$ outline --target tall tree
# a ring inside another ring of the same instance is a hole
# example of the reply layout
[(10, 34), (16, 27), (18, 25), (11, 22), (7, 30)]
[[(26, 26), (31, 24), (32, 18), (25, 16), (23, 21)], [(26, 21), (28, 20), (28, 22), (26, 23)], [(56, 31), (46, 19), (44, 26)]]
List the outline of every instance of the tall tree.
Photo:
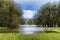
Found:
[(22, 13), (21, 9), (19, 9), (17, 5), (11, 0), (0, 0), (0, 26), (3, 27), (7, 27), (14, 28), (19, 26), (20, 24), (20, 19), (22, 15)]
[(58, 4), (54, 4), (48, 3), (42, 6), (41, 10), (40, 8), (39, 10), (36, 17), (38, 18), (35, 18), (36, 22), (36, 24), (46, 26), (47, 24), (48, 27), (52, 27), (57, 25), (60, 26), (60, 3), (58, 1)]

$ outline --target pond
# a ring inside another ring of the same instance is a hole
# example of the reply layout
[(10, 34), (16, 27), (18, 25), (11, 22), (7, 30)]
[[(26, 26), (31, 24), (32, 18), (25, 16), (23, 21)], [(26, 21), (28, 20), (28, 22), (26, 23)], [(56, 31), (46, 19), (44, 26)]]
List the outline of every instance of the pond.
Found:
[(37, 27), (37, 25), (20, 25), (20, 30), (19, 28), (20, 32), (20, 33), (25, 34), (34, 34), (35, 33), (44, 31), (44, 28), (42, 27)]

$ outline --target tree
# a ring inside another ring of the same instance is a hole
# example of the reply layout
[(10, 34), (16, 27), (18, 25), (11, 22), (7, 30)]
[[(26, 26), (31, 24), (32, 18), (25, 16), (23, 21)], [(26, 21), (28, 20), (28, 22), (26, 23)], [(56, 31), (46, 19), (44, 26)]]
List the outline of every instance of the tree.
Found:
[(54, 4), (48, 3), (42, 6), (41, 10), (40, 8), (37, 14), (36, 16), (35, 14), (36, 18), (35, 16), (36, 23), (37, 25), (41, 25), (46, 26), (47, 24), (48, 27), (52, 27), (57, 25), (60, 26), (60, 3), (58, 1), (58, 4)]
[(33, 24), (33, 20), (29, 19), (30, 20), (27, 20), (25, 24), (32, 25)]
[(58, 2), (57, 7), (57, 16), (56, 19), (57, 17), (56, 21), (57, 19), (57, 24), (59, 28), (60, 26), (60, 2)]
[(39, 25), (45, 26), (47, 23), (48, 27), (50, 23), (50, 15), (51, 11), (50, 13), (51, 5), (52, 4), (48, 3), (44, 5), (44, 7), (43, 5), (41, 9), (39, 9), (37, 16), (38, 14), (37, 23)]
[(11, 0), (0, 0), (0, 25), (1, 27), (5, 27), (14, 28), (19, 26), (20, 24), (21, 19), (20, 21), (20, 19), (22, 15), (22, 13), (21, 9), (19, 9), (17, 5)]

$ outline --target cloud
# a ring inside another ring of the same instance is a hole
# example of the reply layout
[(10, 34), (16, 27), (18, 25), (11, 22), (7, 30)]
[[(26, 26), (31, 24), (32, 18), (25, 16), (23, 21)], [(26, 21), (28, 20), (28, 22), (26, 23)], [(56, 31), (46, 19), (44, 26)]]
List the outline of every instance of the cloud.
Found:
[[(58, 0), (14, 0), (14, 2), (15, 2), (20, 5), (17, 6), (21, 5), (21, 10), (22, 8), (24, 15), (23, 13), (23, 17), (28, 19), (32, 19), (34, 15), (36, 12), (36, 10), (40, 9), (42, 5), (46, 4), (47, 2), (51, 2), (51, 3), (60, 1)], [(34, 10), (35, 10), (35, 11), (34, 12)]]
[(32, 19), (34, 15), (36, 12), (37, 11), (29, 10), (23, 10), (23, 14), (24, 12), (23, 17), (27, 19)]

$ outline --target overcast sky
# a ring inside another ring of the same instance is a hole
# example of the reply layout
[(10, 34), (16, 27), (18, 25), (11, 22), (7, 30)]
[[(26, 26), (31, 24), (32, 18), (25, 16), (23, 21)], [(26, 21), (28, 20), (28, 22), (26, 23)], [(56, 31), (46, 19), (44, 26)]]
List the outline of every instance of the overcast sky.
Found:
[(42, 7), (41, 6), (47, 3), (48, 2), (52, 2), (50, 3), (57, 2), (59, 1), (57, 0), (14, 0), (16, 3), (20, 5), (22, 10), (23, 10), (24, 14), (23, 17), (25, 18), (29, 18), (29, 19), (33, 18), (33, 16), (38, 9)]

